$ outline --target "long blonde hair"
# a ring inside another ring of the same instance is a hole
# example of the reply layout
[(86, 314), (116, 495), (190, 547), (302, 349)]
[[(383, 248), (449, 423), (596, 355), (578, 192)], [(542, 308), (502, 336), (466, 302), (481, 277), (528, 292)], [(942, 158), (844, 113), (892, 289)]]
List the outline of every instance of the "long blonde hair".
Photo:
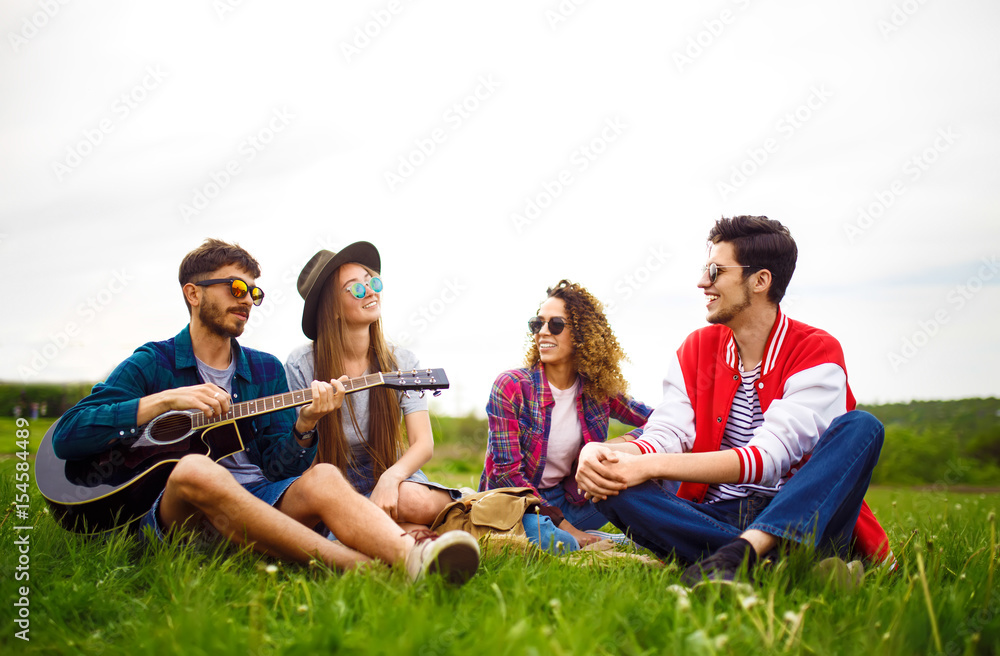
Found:
[[(313, 344), (316, 380), (330, 380), (345, 374), (345, 354), (349, 351), (343, 313), (343, 291), (338, 281), (338, 274), (342, 267), (338, 267), (327, 279), (322, 289), (317, 315), (317, 338)], [(402, 415), (396, 391), (383, 386), (369, 389), (369, 435), (363, 436), (366, 448), (373, 462), (375, 480), (399, 459), (404, 447), (404, 438), (401, 425)], [(343, 414), (346, 408), (357, 431), (358, 425), (348, 398), (341, 408), (321, 418), (318, 424), (318, 444), (317, 461), (333, 464), (343, 471), (353, 458), (343, 427)], [(369, 326), (369, 372), (397, 370), (397, 363), (384, 338), (380, 318)], [(361, 265), (372, 277), (378, 273)]]

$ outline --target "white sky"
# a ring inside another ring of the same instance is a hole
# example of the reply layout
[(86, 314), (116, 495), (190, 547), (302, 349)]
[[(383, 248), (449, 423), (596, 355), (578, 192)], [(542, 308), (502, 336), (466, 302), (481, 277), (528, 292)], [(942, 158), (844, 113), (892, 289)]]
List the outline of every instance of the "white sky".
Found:
[(627, 374), (636, 397), (655, 405), (668, 357), (688, 333), (704, 324), (704, 299), (695, 285), (709, 227), (720, 215), (765, 214), (790, 226), (801, 253), (784, 308), (789, 315), (832, 332), (844, 345), (852, 388), (861, 402), (997, 396), (1000, 216), (997, 154), (1000, 150), (1000, 5), (990, 1), (847, 0), (839, 3), (752, 2), (420, 2), (74, 2), (5, 0), (0, 11), (0, 272), (7, 289), (0, 333), (0, 380), (96, 381), (145, 341), (171, 338), (188, 320), (175, 276), (181, 257), (209, 236), (238, 241), (263, 264), (259, 284), (268, 294), (241, 342), (282, 358), (304, 340), (295, 278), (312, 253), (367, 238), (382, 251), (386, 332), (418, 353), (425, 366), (446, 368), (453, 387), (437, 400), (438, 412), (482, 412), (495, 374), (520, 365), (526, 329), (547, 287), (565, 277), (583, 284), (612, 307), (611, 322), (631, 359)]

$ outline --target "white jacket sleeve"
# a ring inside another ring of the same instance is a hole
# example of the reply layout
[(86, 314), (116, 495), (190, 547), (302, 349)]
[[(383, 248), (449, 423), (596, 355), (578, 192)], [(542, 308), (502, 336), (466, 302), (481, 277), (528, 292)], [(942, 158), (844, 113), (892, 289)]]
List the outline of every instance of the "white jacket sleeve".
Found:
[(794, 466), (798, 465), (805, 455), (811, 452), (834, 419), (847, 411), (847, 384), (846, 373), (838, 364), (826, 363), (795, 373), (786, 380), (782, 397), (774, 400), (763, 415), (764, 421), (746, 446), (741, 448), (746, 465), (743, 483), (754, 483), (766, 486), (774, 486)]
[(633, 442), (643, 454), (650, 453), (680, 453), (690, 451), (695, 440), (695, 420), (694, 411), (687, 393), (683, 375), (678, 358), (675, 352), (663, 384), (664, 395), (662, 400), (647, 420), (641, 437)]

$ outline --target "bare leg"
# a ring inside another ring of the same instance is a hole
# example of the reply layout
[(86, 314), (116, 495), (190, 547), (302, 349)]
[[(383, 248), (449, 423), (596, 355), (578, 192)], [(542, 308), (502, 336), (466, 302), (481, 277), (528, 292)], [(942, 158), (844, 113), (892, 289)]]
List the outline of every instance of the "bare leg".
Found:
[(370, 560), (368, 556), (331, 541), (253, 496), (237, 483), (229, 472), (205, 456), (189, 455), (180, 460), (169, 478), (160, 506), (161, 518), (167, 528), (195, 524), (202, 517), (206, 518), (220, 534), (236, 544), (248, 544), (255, 550), (290, 561), (305, 563), (315, 557), (331, 567), (349, 568)]
[(762, 556), (767, 553), (778, 544), (778, 538), (772, 535), (756, 529), (749, 529), (743, 533), (740, 537), (750, 542), (758, 556)]
[(403, 481), (399, 487), (399, 495), (397, 513), (400, 523), (407, 522), (428, 526), (432, 523), (442, 509), (452, 501), (451, 496), (445, 491), (428, 487), (422, 484), (411, 481)]
[(339, 541), (360, 552), (389, 563), (403, 560), (415, 543), (413, 538), (404, 534), (400, 527), (385, 512), (354, 490), (336, 467), (328, 464), (316, 464), (291, 485), (278, 504), (280, 511), (299, 522), (309, 526), (322, 522), (333, 531)]

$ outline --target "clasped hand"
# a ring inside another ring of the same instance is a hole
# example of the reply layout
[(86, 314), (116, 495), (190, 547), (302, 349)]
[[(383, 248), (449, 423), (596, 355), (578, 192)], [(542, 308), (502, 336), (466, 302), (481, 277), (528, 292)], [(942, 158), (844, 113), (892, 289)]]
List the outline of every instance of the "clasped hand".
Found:
[(588, 500), (604, 500), (642, 481), (638, 476), (634, 466), (638, 457), (630, 454), (614, 450), (602, 443), (587, 443), (581, 450), (576, 477), (577, 484)]

